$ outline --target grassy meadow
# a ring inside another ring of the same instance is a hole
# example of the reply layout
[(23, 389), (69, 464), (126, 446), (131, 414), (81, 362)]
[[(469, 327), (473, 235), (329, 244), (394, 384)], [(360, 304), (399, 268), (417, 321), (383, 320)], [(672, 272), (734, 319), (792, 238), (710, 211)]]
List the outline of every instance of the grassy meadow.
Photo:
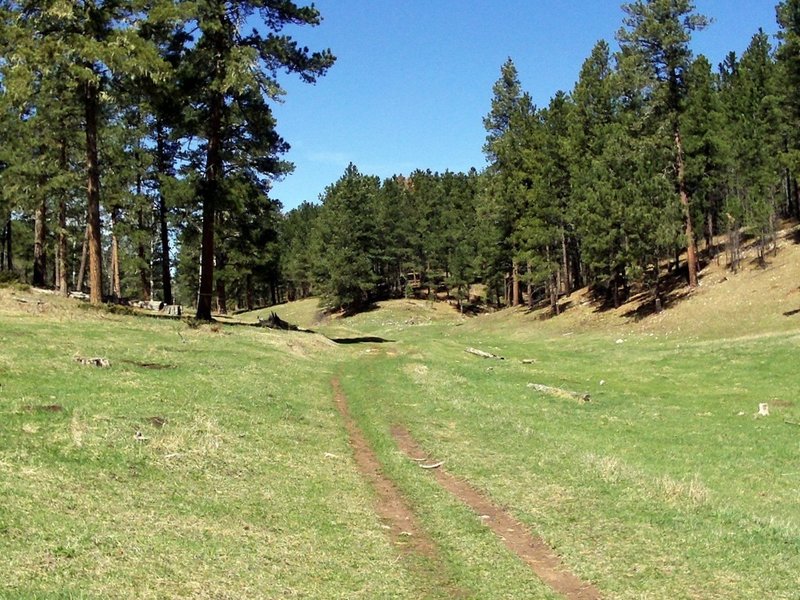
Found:
[[(25, 598), (540, 598), (557, 598), (471, 511), (399, 451), (389, 431), (399, 423), (450, 473), (469, 482), (550, 544), (574, 573), (597, 586), (605, 598), (800, 598), (800, 369), (800, 293), (785, 275), (757, 313), (743, 305), (731, 306), (731, 285), (746, 286), (747, 277), (774, 277), (784, 262), (767, 271), (712, 284), (658, 316), (636, 322), (615, 311), (601, 313), (576, 296), (573, 309), (556, 320), (522, 310), (465, 318), (445, 305), (409, 300), (393, 301), (350, 319), (320, 319), (313, 300), (277, 307), (278, 315), (317, 333), (279, 332), (228, 323), (204, 325), (85, 309), (57, 297), (0, 288), (0, 598)], [(354, 418), (441, 555), (440, 573), (434, 578), (414, 559), (397, 552), (375, 510), (376, 495), (358, 471), (330, 386), (338, 378)], [(591, 395), (590, 402), (535, 390), (530, 383)], [(107, 357), (108, 369), (79, 364), (75, 357)], [(464, 351), (468, 346), (495, 353), (505, 360), (482, 359)], [(760, 402), (769, 402), (770, 417), (755, 417)], [(16, 302), (19, 297), (42, 299), (43, 304)], [(235, 319), (255, 322), (258, 312)]]

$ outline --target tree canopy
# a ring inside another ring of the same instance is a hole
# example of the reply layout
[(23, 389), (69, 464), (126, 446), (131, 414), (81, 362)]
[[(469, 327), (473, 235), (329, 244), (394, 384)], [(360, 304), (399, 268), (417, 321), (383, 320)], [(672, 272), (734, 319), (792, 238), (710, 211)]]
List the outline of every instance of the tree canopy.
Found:
[(688, 0), (638, 0), (624, 3), (615, 45), (600, 39), (582, 65), (574, 89), (557, 91), (540, 107), (523, 85), (513, 58), (505, 59), (487, 96), (489, 110), (483, 118), (485, 167), (462, 173), (421, 169), (380, 179), (351, 164), (323, 193), (319, 203), (307, 202), (287, 212), (272, 194), (272, 182), (292, 171), (272, 108), (282, 97), (281, 78), (292, 75), (312, 84), (335, 63), (331, 50), (311, 51), (285, 32), (322, 23), (318, 9), (283, 0), (119, 0), (114, 2), (0, 1), (0, 153), (0, 269), (30, 282), (67, 291), (88, 289), (93, 302), (134, 297), (195, 305), (197, 317), (317, 294), (326, 309), (355, 311), (388, 296), (448, 297), (463, 309), (478, 301), (499, 306), (548, 304), (557, 315), (567, 294), (588, 284), (599, 301), (618, 306), (636, 291), (650, 294), (654, 307), (662, 306), (666, 275), (695, 287), (704, 263), (719, 255), (721, 234), (731, 270), (739, 269), (744, 237), (755, 238), (758, 263), (766, 265), (779, 219), (800, 213), (798, 121), (800, 117), (800, 1), (784, 0), (775, 8), (780, 31), (776, 45), (758, 29), (741, 57), (731, 52), (719, 66), (692, 52), (692, 34), (714, 24)]

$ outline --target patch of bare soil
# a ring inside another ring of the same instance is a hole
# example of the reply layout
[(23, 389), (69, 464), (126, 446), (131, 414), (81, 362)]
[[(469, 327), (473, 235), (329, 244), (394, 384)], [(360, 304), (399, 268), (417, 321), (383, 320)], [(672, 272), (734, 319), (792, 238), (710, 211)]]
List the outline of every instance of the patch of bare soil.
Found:
[(49, 405), (39, 405), (35, 406), (31, 405), (25, 406), (24, 409), (29, 412), (50, 412), (54, 413), (63, 412), (63, 406), (56, 404)]
[(130, 360), (122, 360), (121, 362), (135, 366), (147, 369), (159, 370), (170, 369), (174, 369), (178, 366), (171, 364), (167, 364), (151, 362), (146, 362)]
[[(590, 583), (583, 581), (567, 569), (558, 556), (542, 539), (532, 535), (521, 522), (494, 504), (489, 499), (467, 483), (447, 473), (440, 465), (431, 469), (439, 484), (473, 510), (481, 519), (505, 544), (508, 548), (526, 562), (539, 578), (553, 590), (571, 600), (595, 600), (601, 598), (600, 591)], [(392, 433), (400, 449), (410, 458), (416, 461), (427, 460), (428, 456), (404, 427), (394, 426)]]
[(377, 512), (395, 546), (404, 557), (416, 559), (413, 566), (432, 588), (442, 590), (446, 596), (457, 598), (467, 598), (468, 594), (453, 584), (449, 579), (446, 569), (440, 560), (437, 545), (423, 530), (418, 520), (391, 479), (384, 475), (377, 457), (371, 448), (349, 411), (346, 398), (337, 379), (332, 379), (335, 403), (347, 429), (357, 468), (375, 491), (377, 496)]
[(167, 422), (164, 417), (156, 416), (147, 418), (147, 422), (157, 429), (162, 429)]

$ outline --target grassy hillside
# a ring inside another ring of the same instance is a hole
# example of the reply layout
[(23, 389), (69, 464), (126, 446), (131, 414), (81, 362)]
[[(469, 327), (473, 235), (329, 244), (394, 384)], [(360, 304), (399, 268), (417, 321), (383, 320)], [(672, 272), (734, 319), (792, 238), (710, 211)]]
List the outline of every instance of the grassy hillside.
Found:
[[(15, 303), (8, 291), (0, 291), (0, 570), (0, 597), (172, 598), (315, 597), (366, 598), (419, 595), (417, 586), (398, 564), (371, 506), (371, 493), (348, 459), (347, 439), (330, 400), (331, 346), (325, 339), (236, 327), (202, 326), (193, 330), (183, 323), (81, 310), (49, 296), (41, 306)], [(74, 357), (107, 357), (110, 368), (80, 365)]]
[[(444, 469), (488, 496), (554, 549), (566, 567), (610, 598), (796, 598), (800, 583), (800, 469), (800, 376), (796, 367), (800, 340), (800, 249), (789, 236), (769, 267), (732, 275), (714, 266), (705, 271), (701, 287), (657, 316), (635, 319), (636, 304), (605, 312), (577, 292), (564, 316), (548, 320), (542, 311), (510, 310), (466, 320), (446, 305), (404, 300), (385, 303), (357, 317), (321, 319), (312, 300), (276, 308), (280, 317), (320, 333), (279, 332), (231, 324), (201, 325), (90, 310), (50, 295), (0, 289), (0, 545), (0, 597), (417, 598), (550, 598), (555, 596), (464, 503), (442, 489), (431, 474), (399, 451), (391, 430), (401, 424)], [(390, 535), (375, 506), (381, 499), (356, 463), (330, 385), (338, 379), (352, 416), (405, 501), (436, 548), (435, 556), (416, 556)], [(469, 346), (497, 354), (505, 360), (483, 359), (463, 351)], [(78, 363), (80, 357), (107, 357), (107, 369)], [(755, 417), (759, 403), (769, 403), (770, 417)], [(590, 394), (585, 403), (568, 393)]]

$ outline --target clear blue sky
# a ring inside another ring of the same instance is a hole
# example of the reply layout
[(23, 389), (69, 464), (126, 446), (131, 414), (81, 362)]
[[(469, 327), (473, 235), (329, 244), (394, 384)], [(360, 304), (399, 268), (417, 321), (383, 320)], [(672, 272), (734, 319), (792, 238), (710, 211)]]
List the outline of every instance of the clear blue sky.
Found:
[[(289, 210), (304, 201), (317, 201), (325, 188), (339, 178), (350, 161), (363, 173), (384, 177), (420, 169), (463, 171), (486, 166), (482, 150), (485, 134), (481, 118), (489, 112), (493, 83), (498, 79), (501, 65), (510, 56), (516, 64), (522, 86), (543, 107), (558, 90), (571, 91), (583, 62), (599, 38), (612, 43), (622, 21), (621, 0), (315, 0), (324, 20), (320, 27), (287, 29), (300, 43), (314, 49), (330, 48), (337, 57), (336, 65), (315, 86), (304, 84), (291, 75), (280, 80), (287, 93), (284, 103), (275, 107), (279, 133), (293, 146), (286, 158), (296, 165), (295, 172), (274, 185), (272, 194)], [(712, 26), (694, 36), (693, 50), (718, 64), (730, 50), (741, 55), (760, 26), (771, 35), (777, 31), (774, 0), (695, 0), (698, 11), (714, 19)]]

